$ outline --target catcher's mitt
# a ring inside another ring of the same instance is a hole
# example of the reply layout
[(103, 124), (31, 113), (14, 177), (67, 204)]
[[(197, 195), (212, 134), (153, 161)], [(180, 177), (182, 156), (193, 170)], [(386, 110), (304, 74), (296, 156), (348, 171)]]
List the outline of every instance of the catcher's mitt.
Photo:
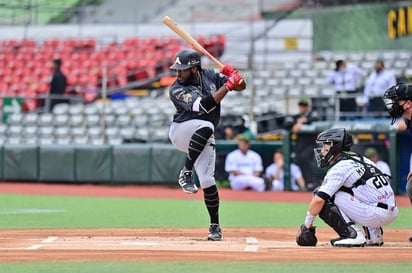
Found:
[(303, 223), (300, 227), (296, 236), (296, 243), (300, 246), (316, 246), (317, 242), (317, 239), (315, 235), (316, 231), (316, 227), (307, 228)]

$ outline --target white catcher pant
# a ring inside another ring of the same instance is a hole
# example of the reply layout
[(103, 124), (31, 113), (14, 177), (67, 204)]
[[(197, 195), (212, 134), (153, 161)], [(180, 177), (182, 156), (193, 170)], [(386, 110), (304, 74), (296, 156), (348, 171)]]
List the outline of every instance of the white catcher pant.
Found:
[(334, 202), (341, 212), (346, 221), (352, 221), (358, 224), (369, 228), (369, 230), (373, 233), (382, 226), (388, 225), (393, 222), (396, 218), (398, 214), (398, 209), (396, 206), (392, 209), (385, 209), (378, 207), (375, 205), (366, 204), (358, 200), (348, 193), (339, 191), (335, 195), (335, 200)]
[[(215, 170), (216, 153), (215, 148), (215, 139), (213, 133), (204, 149), (201, 153), (197, 159), (194, 164), (194, 168), (199, 179), (200, 186), (204, 189), (215, 185), (215, 176), (214, 178)], [(181, 123), (177, 123), (173, 122), (170, 127), (169, 134), (169, 138), (174, 146), (179, 150), (186, 153), (188, 152), (189, 143), (192, 136), (197, 129), (204, 127), (210, 127), (214, 132), (214, 127), (211, 122), (202, 120), (195, 119), (193, 120), (189, 120)]]

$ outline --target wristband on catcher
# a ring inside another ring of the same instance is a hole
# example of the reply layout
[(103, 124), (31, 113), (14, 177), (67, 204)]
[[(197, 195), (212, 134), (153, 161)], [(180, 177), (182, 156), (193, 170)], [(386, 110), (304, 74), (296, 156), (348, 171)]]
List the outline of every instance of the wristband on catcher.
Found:
[(315, 217), (316, 216), (312, 215), (308, 210), (306, 216), (305, 221), (305, 225), (312, 225)]

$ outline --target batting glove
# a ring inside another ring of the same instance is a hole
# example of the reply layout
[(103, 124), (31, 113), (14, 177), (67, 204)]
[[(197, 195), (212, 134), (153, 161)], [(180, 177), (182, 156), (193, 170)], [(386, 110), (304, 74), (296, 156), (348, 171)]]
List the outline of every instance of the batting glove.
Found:
[(229, 90), (233, 90), (242, 80), (242, 78), (238, 72), (239, 71), (234, 70), (228, 77), (227, 81), (226, 81), (225, 85)]
[(233, 67), (229, 64), (225, 64), (223, 68), (221, 69), (221, 73), (228, 77), (235, 71)]

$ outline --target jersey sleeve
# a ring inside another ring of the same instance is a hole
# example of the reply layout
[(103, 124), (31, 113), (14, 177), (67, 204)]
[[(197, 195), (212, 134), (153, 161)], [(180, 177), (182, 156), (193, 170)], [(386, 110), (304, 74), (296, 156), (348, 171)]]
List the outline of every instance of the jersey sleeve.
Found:
[(172, 86), (169, 93), (170, 94), (170, 98), (175, 106), (176, 106), (176, 108), (184, 109), (186, 111), (191, 111), (194, 103), (199, 96), (199, 94), (195, 92), (193, 92), (190, 88), (186, 88), (182, 86), (176, 86), (172, 85)]

